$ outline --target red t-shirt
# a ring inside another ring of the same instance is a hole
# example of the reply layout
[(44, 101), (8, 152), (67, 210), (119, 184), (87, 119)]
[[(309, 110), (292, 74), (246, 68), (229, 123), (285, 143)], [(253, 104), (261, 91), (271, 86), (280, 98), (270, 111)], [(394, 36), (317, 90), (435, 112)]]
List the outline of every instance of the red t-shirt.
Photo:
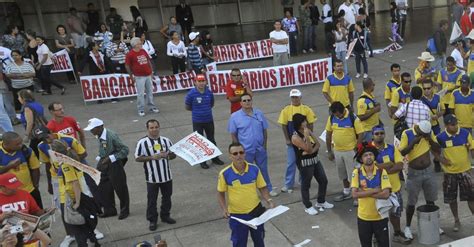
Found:
[[(231, 80), (227, 83), (226, 87), (226, 91), (227, 99), (231, 98), (229, 97), (239, 96), (243, 95), (246, 91), (246, 90), (243, 86), (241, 81), (237, 82), (235, 82), (232, 80)], [(240, 102), (231, 102), (231, 114), (241, 109), (241, 105)]]
[(465, 14), (463, 14), (463, 16), (461, 18), (461, 28), (462, 32), (466, 37), (472, 29), (472, 23), (470, 18), (469, 15)]
[(62, 122), (60, 123), (52, 119), (48, 122), (47, 127), (48, 129), (54, 133), (57, 133), (66, 135), (74, 137), (76, 140), (78, 137), (78, 133), (77, 133), (80, 129), (80, 128), (77, 122), (73, 117), (65, 116)]
[(130, 66), (132, 73), (135, 76), (150, 76), (152, 73), (150, 62), (150, 59), (148, 53), (143, 49), (142, 49), (138, 52), (137, 52), (132, 49), (131, 49), (126, 56), (126, 61), (125, 63), (129, 66)]
[(23, 190), (19, 189), (14, 195), (8, 196), (0, 193), (0, 213), (12, 211), (16, 211), (28, 214), (35, 214), (41, 210), (32, 196), (27, 192)]

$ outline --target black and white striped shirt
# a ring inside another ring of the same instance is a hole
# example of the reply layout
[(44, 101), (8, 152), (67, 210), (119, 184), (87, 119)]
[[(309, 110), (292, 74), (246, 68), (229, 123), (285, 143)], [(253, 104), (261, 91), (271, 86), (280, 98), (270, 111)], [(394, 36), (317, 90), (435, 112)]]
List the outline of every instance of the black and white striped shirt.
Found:
[[(163, 183), (172, 180), (172, 176), (170, 168), (168, 159), (160, 159), (158, 160), (153, 160), (144, 162), (144, 169), (147, 183)], [(169, 149), (173, 144), (168, 138), (160, 136), (158, 139), (152, 139), (147, 136), (140, 139), (137, 144), (135, 154), (135, 158), (142, 156), (152, 156), (161, 152), (171, 151)]]

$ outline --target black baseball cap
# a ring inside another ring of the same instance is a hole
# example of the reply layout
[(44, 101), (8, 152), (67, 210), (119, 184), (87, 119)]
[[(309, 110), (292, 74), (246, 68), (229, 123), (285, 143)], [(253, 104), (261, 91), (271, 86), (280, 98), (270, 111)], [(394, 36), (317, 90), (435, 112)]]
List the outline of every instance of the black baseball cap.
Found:
[(444, 124), (447, 125), (452, 125), (457, 124), (457, 119), (455, 115), (453, 114), (449, 114), (445, 116), (444, 117)]

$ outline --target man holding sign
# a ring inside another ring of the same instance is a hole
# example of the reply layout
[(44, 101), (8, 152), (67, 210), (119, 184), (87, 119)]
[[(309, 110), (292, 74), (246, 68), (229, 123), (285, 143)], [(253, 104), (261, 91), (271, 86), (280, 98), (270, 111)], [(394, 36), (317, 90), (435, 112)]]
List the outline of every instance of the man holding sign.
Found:
[[(217, 188), (218, 192), (218, 200), (223, 213), (224, 218), (228, 219), (232, 216), (247, 221), (260, 216), (267, 210), (261, 204), (261, 200), (258, 195), (257, 190), (258, 189), (270, 208), (274, 208), (275, 206), (270, 196), (264, 179), (259, 169), (256, 165), (245, 162), (245, 154), (244, 147), (239, 143), (232, 143), (229, 147), (230, 158), (232, 163), (221, 171), (219, 175)], [(229, 221), (229, 225), (232, 231), (231, 236), (231, 240), (234, 246), (247, 246), (248, 234), (250, 230), (251, 237), (256, 247), (264, 247), (264, 228), (263, 223), (254, 229), (231, 218)], [(226, 192), (228, 200), (226, 203)]]
[(160, 188), (162, 193), (161, 212), (161, 220), (169, 224), (174, 224), (177, 222), (170, 217), (172, 186), (172, 177), (169, 164), (169, 160), (175, 159), (176, 155), (168, 149), (174, 144), (168, 138), (160, 136), (160, 125), (158, 120), (152, 119), (146, 122), (147, 131), (148, 131), (147, 135), (138, 141), (135, 152), (135, 161), (142, 163), (144, 167), (147, 185), (147, 209), (146, 216), (148, 221), (150, 221), (149, 230), (153, 231), (157, 229), (157, 220), (158, 216), (157, 209), (157, 199)]

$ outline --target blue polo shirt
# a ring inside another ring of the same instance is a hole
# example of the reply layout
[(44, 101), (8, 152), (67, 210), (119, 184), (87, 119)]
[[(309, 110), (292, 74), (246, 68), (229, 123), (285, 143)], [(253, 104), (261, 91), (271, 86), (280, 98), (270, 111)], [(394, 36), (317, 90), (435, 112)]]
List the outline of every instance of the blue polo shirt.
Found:
[(206, 87), (203, 93), (199, 92), (195, 87), (191, 89), (186, 96), (185, 101), (185, 105), (190, 106), (192, 113), (192, 123), (208, 123), (213, 122), (212, 108), (214, 104), (214, 94), (210, 91), (208, 87)]
[(241, 109), (233, 113), (230, 118), (228, 125), (228, 132), (231, 133), (236, 134), (239, 141), (243, 146), (246, 152), (264, 151), (264, 130), (268, 128), (268, 123), (264, 115), (260, 110), (253, 108), (253, 112), (250, 116)]

